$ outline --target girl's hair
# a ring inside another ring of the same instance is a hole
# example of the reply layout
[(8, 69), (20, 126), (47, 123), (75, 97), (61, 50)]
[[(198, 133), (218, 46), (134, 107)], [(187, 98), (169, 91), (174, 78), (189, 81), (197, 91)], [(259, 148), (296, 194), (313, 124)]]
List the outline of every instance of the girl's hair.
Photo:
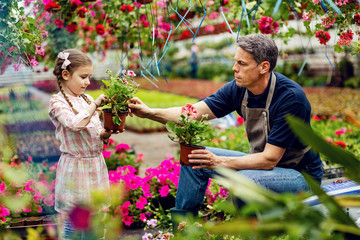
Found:
[[(65, 67), (67, 68), (63, 69), (61, 68), (65, 59), (62, 59), (58, 57), (57, 58), (55, 62), (55, 66), (53, 72), (54, 75), (56, 76), (59, 89), (64, 96), (66, 100), (76, 115), (78, 112), (73, 106), (73, 105), (70, 101), (69, 97), (67, 96), (63, 90), (61, 82), (63, 80), (62, 73), (63, 70), (67, 70), (70, 74), (71, 76), (74, 72), (74, 71), (83, 66), (92, 65), (92, 61), (91, 61), (90, 57), (81, 51), (76, 49), (69, 49), (62, 51), (65, 53), (69, 53), (68, 59), (71, 63)], [(81, 94), (81, 96), (90, 106), (91, 102), (85, 94)]]

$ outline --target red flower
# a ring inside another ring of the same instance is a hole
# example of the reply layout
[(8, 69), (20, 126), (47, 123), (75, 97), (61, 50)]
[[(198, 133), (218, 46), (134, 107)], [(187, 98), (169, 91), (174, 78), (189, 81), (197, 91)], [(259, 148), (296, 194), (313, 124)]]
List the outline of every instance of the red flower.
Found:
[(54, 24), (58, 26), (57, 27), (61, 29), (62, 27), (63, 29), (64, 22), (62, 20), (58, 19), (56, 19), (54, 23), (56, 23)]
[(124, 12), (130, 12), (135, 8), (133, 6), (129, 5), (122, 5), (120, 8), (121, 11)]
[(353, 39), (354, 32), (353, 34), (352, 30), (348, 29), (347, 31), (341, 34), (339, 40), (338, 39), (338, 44), (339, 46), (343, 46), (347, 45), (346, 46), (350, 45)]
[(314, 115), (311, 119), (315, 121), (320, 121), (320, 118), (316, 115)]
[(89, 229), (90, 223), (90, 210), (82, 206), (75, 206), (69, 215), (70, 220), (72, 223), (75, 229), (80, 230), (84, 230)]
[(237, 118), (237, 125), (240, 126), (243, 124), (244, 124), (244, 118), (240, 116)]
[(322, 30), (320, 30), (316, 33), (315, 37), (319, 39), (320, 44), (326, 45), (326, 44), (330, 39), (331, 38), (330, 34)]
[(96, 27), (96, 31), (98, 35), (103, 35), (105, 32), (104, 26), (102, 24), (98, 24)]
[(87, 10), (85, 6), (83, 6), (77, 11), (77, 14), (80, 18), (84, 18), (85, 17), (85, 13), (88, 12), (88, 8)]
[(190, 37), (191, 36), (189, 31), (187, 30), (186, 30), (181, 34), (180, 39), (186, 39)]
[(339, 140), (333, 143), (333, 144), (337, 146), (339, 146), (345, 149), (346, 147), (346, 145), (343, 141)]
[(135, 8), (133, 6), (129, 5), (127, 5), (127, 9), (129, 13), (130, 12)]
[(76, 23), (72, 23), (68, 25), (67, 28), (66, 28), (69, 33), (75, 33), (77, 31), (78, 25), (77, 27)]
[(355, 24), (358, 26), (360, 26), (360, 14), (355, 14), (354, 17)]
[(57, 11), (62, 7), (60, 6), (54, 2), (49, 2), (49, 3), (45, 5), (45, 11), (51, 12), (51, 11), (55, 12), (53, 11)]
[(262, 17), (259, 22), (259, 28), (261, 32), (261, 33), (266, 34), (276, 34), (279, 30), (279, 24), (276, 20), (275, 22), (271, 17)]

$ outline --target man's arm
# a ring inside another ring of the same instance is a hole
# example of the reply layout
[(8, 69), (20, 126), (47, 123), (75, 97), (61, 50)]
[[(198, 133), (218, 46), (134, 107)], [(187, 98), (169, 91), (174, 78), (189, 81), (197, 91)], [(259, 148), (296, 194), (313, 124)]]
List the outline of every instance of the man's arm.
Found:
[(267, 143), (263, 152), (251, 154), (245, 156), (237, 157), (228, 157), (218, 156), (214, 154), (207, 150), (193, 150), (191, 154), (189, 154), (189, 162), (198, 164), (201, 163), (204, 164), (199, 166), (194, 166), (193, 169), (199, 169), (204, 168), (213, 169), (217, 167), (225, 167), (238, 170), (253, 169), (270, 170), (274, 168), (281, 159), (286, 149)]
[[(181, 107), (163, 108), (165, 109), (157, 108), (150, 108), (139, 99), (138, 98), (134, 98), (129, 101), (129, 107), (131, 112), (131, 116), (134, 115), (141, 118), (147, 118), (164, 124), (169, 121), (177, 122), (181, 112)], [(194, 104), (198, 113), (198, 120), (200, 120), (203, 114), (208, 114), (208, 120), (212, 119), (216, 117), (206, 103), (202, 101)]]

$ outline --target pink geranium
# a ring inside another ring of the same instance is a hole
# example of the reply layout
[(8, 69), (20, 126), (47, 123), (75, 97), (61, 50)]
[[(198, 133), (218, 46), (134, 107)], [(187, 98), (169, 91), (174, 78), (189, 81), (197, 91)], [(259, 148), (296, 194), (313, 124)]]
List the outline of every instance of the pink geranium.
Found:
[(103, 151), (102, 154), (104, 158), (109, 158), (111, 156), (112, 152), (110, 151)]
[(196, 109), (193, 105), (188, 103), (189, 104), (187, 104), (181, 108), (181, 114), (188, 115), (186, 116), (190, 116), (195, 119), (196, 119), (196, 118), (198, 114), (198, 113)]
[(278, 33), (279, 29), (279, 24), (276, 20), (275, 22), (271, 17), (262, 17), (259, 21), (259, 28), (261, 32), (261, 33), (266, 34), (274, 34)]
[(115, 152), (119, 153), (117, 152), (122, 152), (128, 150), (130, 150), (131, 149), (128, 144), (122, 143), (121, 143), (117, 145), (115, 151)]
[(338, 41), (338, 45), (341, 46), (346, 46), (350, 45), (353, 39), (354, 32), (353, 34), (352, 30), (348, 29), (348, 30), (341, 34), (339, 39)]

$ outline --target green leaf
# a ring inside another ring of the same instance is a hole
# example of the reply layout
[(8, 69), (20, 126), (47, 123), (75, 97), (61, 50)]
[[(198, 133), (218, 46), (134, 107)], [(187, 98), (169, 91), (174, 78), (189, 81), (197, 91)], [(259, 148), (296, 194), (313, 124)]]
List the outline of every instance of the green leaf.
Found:
[(328, 157), (330, 161), (343, 165), (346, 169), (346, 175), (353, 180), (360, 183), (360, 174), (359, 176), (360, 168), (360, 161), (351, 153), (339, 147), (329, 143), (311, 129), (312, 128), (301, 120), (291, 115), (287, 115), (286, 118), (290, 127), (293, 131), (299, 138), (304, 144), (310, 146), (313, 151), (322, 153)]
[(249, 203), (260, 203), (266, 206), (270, 206), (277, 205), (278, 199), (278, 194), (269, 190), (265, 189), (261, 187), (257, 184), (251, 181), (247, 178), (233, 170), (225, 168), (219, 168), (215, 170), (221, 175), (215, 175), (215, 178), (218, 183), (224, 186), (236, 196)]
[(309, 175), (305, 173), (304, 172), (304, 176), (312, 191), (314, 193), (318, 196), (319, 200), (327, 209), (332, 219), (341, 224), (343, 224), (351, 226), (356, 226), (354, 222), (335, 201), (332, 197), (326, 194), (325, 192), (313, 178)]

